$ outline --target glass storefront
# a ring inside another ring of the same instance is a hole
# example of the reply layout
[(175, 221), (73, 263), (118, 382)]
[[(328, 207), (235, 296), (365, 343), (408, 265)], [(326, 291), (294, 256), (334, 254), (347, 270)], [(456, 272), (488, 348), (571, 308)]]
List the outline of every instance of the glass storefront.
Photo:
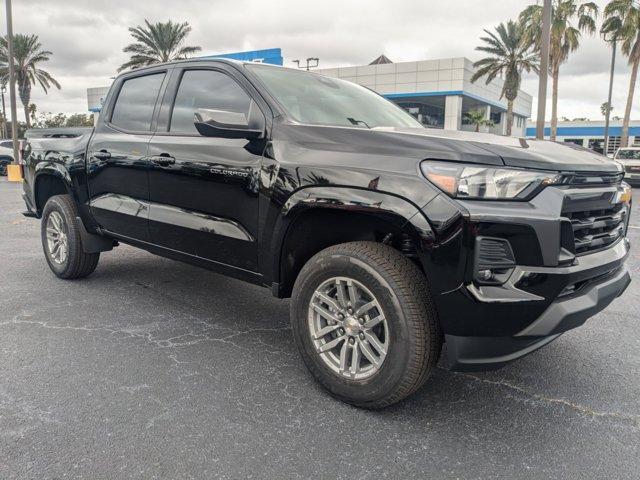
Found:
[(416, 101), (396, 101), (396, 103), (407, 111), (412, 115), (420, 122), (427, 127), (436, 128), (444, 128), (444, 107), (441, 107)]

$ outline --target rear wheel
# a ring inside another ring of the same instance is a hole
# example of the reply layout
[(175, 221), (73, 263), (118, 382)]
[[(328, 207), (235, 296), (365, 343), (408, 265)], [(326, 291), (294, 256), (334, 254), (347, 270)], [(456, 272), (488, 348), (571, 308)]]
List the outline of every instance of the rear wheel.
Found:
[(76, 224), (77, 211), (74, 203), (69, 195), (55, 195), (48, 200), (43, 211), (41, 227), (41, 234), (44, 253), (48, 264), (55, 275), (61, 278), (68, 279), (81, 278), (89, 275), (96, 269), (99, 259), (100, 253), (87, 253), (83, 251), (79, 229)]
[(412, 393), (422, 385), (437, 362), (442, 344), (441, 335), (424, 276), (414, 263), (389, 246), (371, 242), (354, 242), (327, 248), (310, 259), (300, 272), (294, 287), (291, 304), (291, 320), (295, 339), (304, 361), (315, 378), (332, 394), (345, 402), (368, 408), (381, 408), (399, 401)]

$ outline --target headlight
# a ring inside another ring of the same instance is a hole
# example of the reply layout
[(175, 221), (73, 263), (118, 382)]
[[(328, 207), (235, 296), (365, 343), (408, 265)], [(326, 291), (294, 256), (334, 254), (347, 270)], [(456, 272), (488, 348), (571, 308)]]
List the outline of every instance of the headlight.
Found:
[(562, 181), (562, 176), (558, 174), (545, 172), (460, 164), (449, 162), (426, 161), (421, 164), (421, 170), (427, 179), (450, 196), (463, 199), (512, 200), (524, 200), (529, 198), (547, 185), (557, 184)]

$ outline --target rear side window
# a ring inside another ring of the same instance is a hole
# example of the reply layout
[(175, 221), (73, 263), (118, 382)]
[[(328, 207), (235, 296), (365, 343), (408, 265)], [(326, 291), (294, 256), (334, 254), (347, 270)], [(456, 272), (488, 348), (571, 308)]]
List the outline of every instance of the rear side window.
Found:
[(161, 73), (132, 78), (124, 81), (117, 98), (111, 119), (111, 123), (120, 128), (131, 131), (150, 131), (154, 109), (161, 85), (165, 75), (164, 73)]
[(174, 104), (170, 125), (170, 131), (175, 133), (198, 134), (197, 130), (194, 125), (194, 114), (196, 110), (202, 108), (243, 113), (248, 118), (250, 109), (251, 99), (245, 91), (229, 76), (220, 72), (209, 70), (188, 70), (183, 73)]

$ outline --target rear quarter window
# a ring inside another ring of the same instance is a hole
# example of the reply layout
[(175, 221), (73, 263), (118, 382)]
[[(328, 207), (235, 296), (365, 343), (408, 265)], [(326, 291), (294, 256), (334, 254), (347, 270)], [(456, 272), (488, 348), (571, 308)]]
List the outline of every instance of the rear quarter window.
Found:
[(164, 71), (163, 73), (152, 74), (128, 79), (124, 81), (118, 94), (111, 118), (111, 123), (120, 129), (131, 131), (150, 131), (152, 122), (153, 114), (158, 96), (165, 75)]

